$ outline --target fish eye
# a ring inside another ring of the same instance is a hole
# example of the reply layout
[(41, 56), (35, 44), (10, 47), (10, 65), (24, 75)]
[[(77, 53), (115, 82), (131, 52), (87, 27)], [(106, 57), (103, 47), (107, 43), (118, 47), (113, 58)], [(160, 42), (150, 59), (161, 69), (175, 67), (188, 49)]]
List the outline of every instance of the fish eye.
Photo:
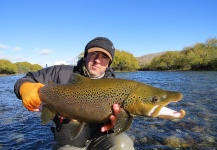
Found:
[(154, 103), (159, 102), (159, 98), (156, 96), (155, 95), (152, 99), (153, 104)]

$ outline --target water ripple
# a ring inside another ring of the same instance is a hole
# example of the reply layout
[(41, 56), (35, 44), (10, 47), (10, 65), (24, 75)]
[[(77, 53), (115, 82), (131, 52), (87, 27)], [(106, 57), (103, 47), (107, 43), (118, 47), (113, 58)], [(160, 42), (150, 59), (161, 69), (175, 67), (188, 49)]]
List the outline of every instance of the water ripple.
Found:
[[(217, 108), (217, 79), (216, 81), (217, 72), (193, 72), (189, 71), (183, 72), (171, 72), (161, 71), (163, 72), (147, 71), (140, 72), (121, 73), (117, 73), (117, 77), (120, 78), (131, 79), (158, 87), (163, 89), (183, 92), (184, 98), (177, 103), (168, 105), (169, 107), (176, 110), (184, 109), (187, 113), (184, 119), (166, 120), (154, 118), (135, 117), (131, 128), (127, 132), (134, 141), (136, 149), (140, 150), (147, 149), (147, 150), (164, 149), (170, 150), (177, 149), (215, 149), (217, 146), (216, 142), (217, 138), (217, 116), (216, 112)], [(0, 122), (0, 149), (4, 150), (13, 149), (17, 150), (24, 149), (51, 149), (54, 142), (50, 128), (51, 124), (45, 125), (46, 126), (41, 125), (40, 117), (40, 113), (32, 113), (23, 108), (21, 101), (16, 98), (13, 92), (13, 86), (17, 79), (23, 75), (19, 76), (14, 76), (0, 77), (0, 115), (1, 113)]]

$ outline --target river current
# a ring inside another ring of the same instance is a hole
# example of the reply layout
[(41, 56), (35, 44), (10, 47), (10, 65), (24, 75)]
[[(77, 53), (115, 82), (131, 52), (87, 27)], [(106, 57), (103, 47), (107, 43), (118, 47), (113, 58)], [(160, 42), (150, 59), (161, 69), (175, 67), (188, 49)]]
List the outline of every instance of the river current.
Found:
[[(182, 100), (176, 103), (169, 104), (168, 107), (178, 111), (183, 108), (186, 112), (186, 116), (182, 119), (169, 120), (143, 117), (135, 117), (130, 130), (126, 132), (133, 140), (135, 145), (136, 150), (179, 149), (188, 149), (215, 150), (217, 147), (217, 90), (217, 72), (211, 71), (184, 71), (180, 72), (172, 71), (137, 71), (139, 72), (120, 73), (116, 73), (117, 77), (139, 81), (157, 87), (168, 90), (181, 92), (184, 96)], [(47, 149), (47, 150), (51, 149), (54, 142), (53, 136), (50, 129), (52, 122), (46, 125), (42, 125), (40, 119), (40, 113), (38, 112), (33, 113), (28, 111), (22, 106), (22, 102), (16, 98), (13, 89), (14, 83), (23, 75), (18, 75), (14, 76), (0, 76), (0, 148), (1, 150), (18, 149), (16, 150), (25, 149), (35, 149), (40, 150)]]

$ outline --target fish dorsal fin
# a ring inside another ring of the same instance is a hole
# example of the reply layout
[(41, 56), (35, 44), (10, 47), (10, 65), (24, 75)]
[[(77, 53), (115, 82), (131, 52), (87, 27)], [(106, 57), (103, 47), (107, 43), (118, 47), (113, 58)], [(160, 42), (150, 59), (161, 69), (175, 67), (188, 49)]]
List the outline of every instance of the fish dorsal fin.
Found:
[(73, 84), (86, 81), (90, 80), (92, 79), (83, 76), (75, 73), (71, 73), (70, 77), (68, 81), (69, 84)]
[(43, 106), (42, 105), (41, 119), (43, 125), (47, 124), (48, 122), (54, 118), (55, 114), (48, 109), (47, 107)]
[(117, 135), (118, 134), (125, 131), (129, 129), (132, 123), (133, 117), (134, 116), (132, 116), (126, 111), (122, 108), (121, 107), (117, 117), (116, 122), (114, 126), (114, 131)]
[[(68, 131), (70, 135), (70, 139), (72, 140), (76, 138), (81, 132), (85, 124), (84, 122), (75, 121), (71, 121), (68, 125)], [(85, 135), (86, 137), (86, 134)]]

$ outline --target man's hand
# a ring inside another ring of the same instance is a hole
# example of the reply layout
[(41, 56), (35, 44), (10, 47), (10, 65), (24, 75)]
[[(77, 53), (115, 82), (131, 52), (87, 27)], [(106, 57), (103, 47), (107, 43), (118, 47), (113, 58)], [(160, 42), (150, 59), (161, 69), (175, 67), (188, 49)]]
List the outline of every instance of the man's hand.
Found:
[(113, 112), (114, 114), (110, 116), (110, 122), (111, 120), (110, 124), (107, 124), (105, 125), (101, 128), (101, 132), (109, 131), (112, 127), (113, 128), (116, 122), (116, 118), (118, 114), (120, 107), (118, 104), (113, 104)]
[(41, 83), (32, 83), (26, 82), (22, 84), (20, 88), (20, 93), (22, 100), (24, 106), (30, 111), (39, 111), (40, 103), (41, 105), (41, 100), (40, 100), (38, 92), (40, 88), (41, 88), (45, 85)]

